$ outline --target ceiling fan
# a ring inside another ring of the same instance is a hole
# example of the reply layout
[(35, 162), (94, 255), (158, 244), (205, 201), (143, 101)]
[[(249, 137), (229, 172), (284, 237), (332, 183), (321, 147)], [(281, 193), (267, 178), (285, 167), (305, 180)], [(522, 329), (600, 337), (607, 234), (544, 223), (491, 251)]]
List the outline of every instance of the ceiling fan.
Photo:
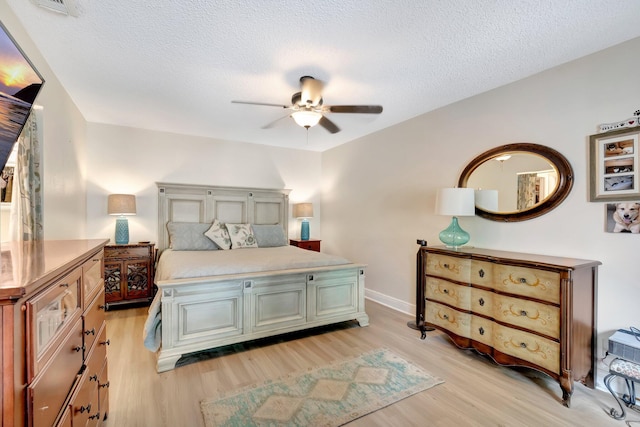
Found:
[(384, 107), (377, 105), (335, 105), (333, 106), (323, 105), (323, 99), (321, 94), (323, 86), (323, 82), (310, 76), (302, 76), (300, 79), (300, 91), (293, 94), (291, 100), (291, 105), (243, 101), (231, 101), (232, 103), (271, 106), (292, 110), (292, 113), (275, 121), (270, 123), (262, 128), (267, 128), (271, 127), (280, 120), (287, 117), (292, 117), (297, 124), (307, 129), (318, 124), (333, 134), (339, 132), (340, 128), (323, 114), (328, 113), (347, 113), (370, 114), (380, 114)]

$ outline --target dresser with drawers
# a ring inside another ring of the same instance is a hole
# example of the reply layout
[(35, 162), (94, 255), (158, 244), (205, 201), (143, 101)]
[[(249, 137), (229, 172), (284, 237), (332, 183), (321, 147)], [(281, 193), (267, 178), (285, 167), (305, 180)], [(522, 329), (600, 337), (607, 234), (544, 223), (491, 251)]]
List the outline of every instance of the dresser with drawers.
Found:
[(100, 426), (108, 411), (108, 393), (107, 348), (109, 341), (106, 336), (103, 274), (104, 268), (103, 249), (108, 240), (48, 241), (3, 243), (0, 252), (0, 314), (2, 330), (0, 337), (2, 349), (0, 360), (3, 375), (0, 425), (40, 427)]
[(490, 356), (499, 364), (528, 367), (544, 372), (559, 382), (562, 392), (562, 403), (569, 407), (574, 381), (579, 381), (589, 387), (594, 388), (596, 368), (596, 314), (598, 261), (575, 259), (474, 248), (423, 247), (419, 249), (417, 260), (417, 288), (418, 299), (425, 302), (417, 307), (418, 327), (424, 332), (430, 328), (436, 328), (446, 333), (457, 346), (466, 349), (473, 349)]

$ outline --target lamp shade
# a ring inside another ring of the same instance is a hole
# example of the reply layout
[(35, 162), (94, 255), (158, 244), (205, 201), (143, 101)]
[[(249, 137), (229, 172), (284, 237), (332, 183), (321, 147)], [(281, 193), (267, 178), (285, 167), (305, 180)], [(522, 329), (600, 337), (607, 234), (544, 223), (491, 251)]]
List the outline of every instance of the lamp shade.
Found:
[(304, 110), (295, 112), (291, 115), (296, 123), (300, 126), (307, 128), (317, 125), (321, 118), (322, 118), (322, 114), (312, 111), (308, 111)]
[(112, 194), (108, 196), (108, 215), (136, 215), (136, 201), (134, 195), (124, 194)]
[(475, 204), (477, 207), (487, 211), (495, 212), (498, 211), (498, 190), (486, 189), (479, 189), (475, 191)]
[(475, 216), (474, 188), (443, 188), (438, 191), (436, 199), (436, 213), (440, 215), (459, 216)]
[(313, 204), (311, 203), (300, 203), (298, 204), (294, 204), (293, 209), (293, 216), (297, 218), (309, 218), (313, 217)]

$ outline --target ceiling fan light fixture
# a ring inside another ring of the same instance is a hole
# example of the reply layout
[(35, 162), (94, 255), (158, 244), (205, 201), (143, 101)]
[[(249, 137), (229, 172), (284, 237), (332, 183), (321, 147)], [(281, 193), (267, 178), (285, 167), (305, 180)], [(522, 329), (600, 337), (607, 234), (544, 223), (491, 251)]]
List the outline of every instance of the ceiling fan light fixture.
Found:
[(291, 114), (292, 117), (297, 124), (302, 127), (309, 128), (317, 125), (321, 118), (322, 118), (322, 114), (314, 111), (298, 111)]

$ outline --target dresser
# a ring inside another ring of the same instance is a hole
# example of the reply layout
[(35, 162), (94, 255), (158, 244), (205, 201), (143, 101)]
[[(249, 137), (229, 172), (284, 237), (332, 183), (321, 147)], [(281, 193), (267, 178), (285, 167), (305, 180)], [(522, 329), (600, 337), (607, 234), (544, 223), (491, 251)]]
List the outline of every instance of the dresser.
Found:
[(499, 364), (514, 366), (526, 366), (543, 372), (558, 381), (561, 387), (563, 404), (569, 408), (574, 381), (579, 381), (589, 387), (594, 388), (596, 368), (596, 314), (598, 261), (576, 259), (473, 248), (453, 249), (423, 246), (419, 250), (417, 258), (417, 294), (425, 302), (417, 307), (417, 325), (423, 332), (433, 327), (445, 332), (457, 346), (489, 355)]
[(104, 250), (105, 262), (105, 297), (107, 308), (135, 304), (149, 304), (154, 297), (154, 273), (155, 247), (154, 243), (145, 242), (132, 244), (118, 245), (107, 245)]
[(0, 249), (0, 309), (2, 324), (0, 364), (2, 368), (2, 400), (0, 404), (2, 426), (100, 426), (108, 413), (108, 391), (107, 348), (109, 341), (106, 335), (103, 284), (103, 249), (108, 240), (69, 240), (63, 241), (16, 242), (3, 243)]

